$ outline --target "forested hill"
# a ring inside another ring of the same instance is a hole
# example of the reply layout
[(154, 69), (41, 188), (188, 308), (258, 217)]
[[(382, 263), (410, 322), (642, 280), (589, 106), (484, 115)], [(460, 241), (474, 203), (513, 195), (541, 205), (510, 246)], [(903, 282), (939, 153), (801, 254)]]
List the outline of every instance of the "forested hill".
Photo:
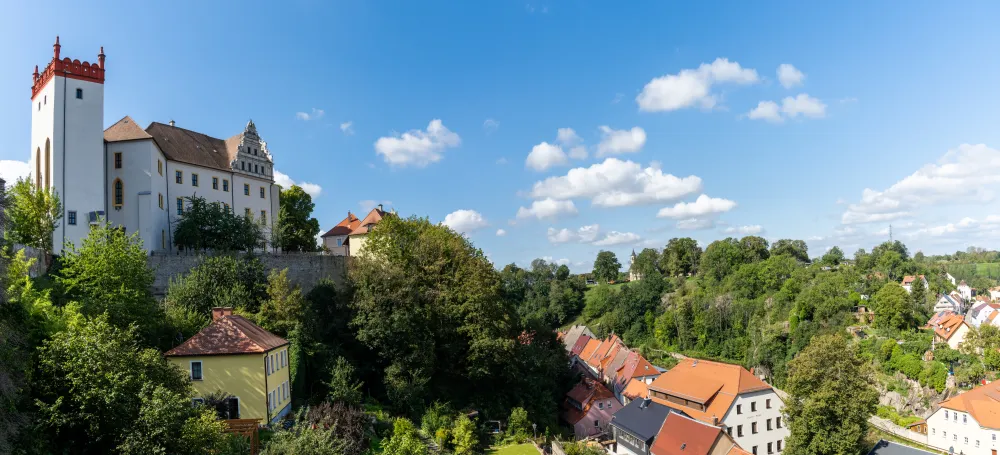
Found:
[[(885, 242), (868, 251), (860, 249), (849, 259), (836, 246), (812, 261), (804, 241), (780, 240), (771, 245), (759, 236), (716, 240), (702, 250), (692, 238), (672, 239), (662, 251), (647, 249), (639, 253), (631, 269), (643, 279), (623, 284), (603, 284), (624, 277), (601, 272), (610, 252), (599, 253), (593, 274), (586, 277), (602, 283), (587, 289), (583, 309), (576, 318), (554, 296), (546, 308), (525, 297), (522, 312), (537, 312), (562, 324), (585, 323), (600, 336), (614, 332), (655, 362), (672, 351), (741, 364), (767, 375), (779, 388), (786, 380), (786, 365), (819, 334), (833, 333), (847, 335), (846, 327), (860, 324), (853, 313), (857, 306), (866, 305), (876, 313), (872, 329), (894, 334), (915, 330), (929, 319), (936, 295), (954, 290), (954, 286), (946, 277), (947, 260), (929, 258), (919, 253), (912, 256), (901, 241)], [(899, 284), (905, 275), (926, 275), (929, 288), (907, 293)], [(544, 269), (545, 263), (532, 264), (536, 271)], [(513, 273), (510, 265), (503, 274)]]

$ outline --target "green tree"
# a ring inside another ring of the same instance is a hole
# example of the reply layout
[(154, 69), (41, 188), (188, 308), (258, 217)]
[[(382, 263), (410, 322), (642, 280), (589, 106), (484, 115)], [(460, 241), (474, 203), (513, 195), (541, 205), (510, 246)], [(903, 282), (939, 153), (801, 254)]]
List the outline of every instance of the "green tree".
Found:
[[(915, 318), (911, 299), (907, 292), (898, 283), (888, 282), (875, 294), (873, 302), (874, 320), (875, 327), (896, 329), (901, 330), (915, 327)], [(897, 254), (893, 251), (888, 254)]]
[(831, 266), (836, 266), (840, 264), (844, 259), (844, 253), (838, 246), (834, 246), (824, 254), (821, 259), (821, 263)]
[(344, 441), (339, 440), (331, 429), (327, 429), (320, 426), (298, 425), (292, 429), (277, 431), (263, 448), (260, 455), (283, 455), (287, 454), (304, 455), (337, 455), (345, 453)]
[(784, 239), (780, 239), (770, 246), (770, 256), (781, 255), (788, 255), (802, 262), (810, 262), (810, 259), (808, 255), (808, 248), (805, 242), (801, 240)]
[(348, 405), (360, 405), (363, 398), (361, 389), (363, 384), (355, 379), (355, 368), (344, 357), (338, 357), (330, 374), (330, 379), (328, 383), (329, 390), (328, 399), (333, 402), (342, 402)]
[(386, 455), (427, 455), (427, 448), (418, 436), (416, 429), (412, 422), (404, 418), (396, 418), (393, 422), (393, 431), (391, 437), (382, 440), (382, 452)]
[(53, 233), (58, 226), (63, 212), (59, 197), (52, 188), (37, 188), (26, 179), (19, 179), (16, 183), (6, 191), (4, 210), (6, 224), (4, 228), (4, 235), (7, 242), (33, 247), (48, 253), (53, 251)]
[(259, 259), (251, 257), (214, 256), (206, 259), (184, 276), (176, 280), (172, 279), (168, 288), (166, 299), (167, 303), (180, 306), (194, 311), (203, 317), (206, 325), (209, 321), (212, 307), (243, 307), (247, 312), (255, 313), (268, 298), (267, 289), (268, 277), (265, 273), (265, 267)]
[(454, 455), (472, 455), (478, 452), (478, 440), (476, 436), (475, 424), (465, 415), (461, 415), (456, 419), (454, 427), (452, 431), (452, 443), (454, 447)]
[(924, 309), (929, 309), (927, 294), (927, 289), (922, 279), (918, 276), (911, 284), (910, 301), (911, 299), (911, 308), (917, 311)]
[[(24, 258), (24, 253), (22, 249), (14, 259), (0, 258), (0, 271), (6, 272), (6, 276), (0, 276), (0, 453), (12, 453), (14, 441), (22, 430), (29, 422), (29, 410), (28, 394), (30, 385), (27, 374), (31, 365), (31, 355), (33, 348), (29, 329), (30, 317), (26, 307), (20, 300), (22, 290), (30, 285), (27, 275), (27, 268), (31, 265)], [(13, 267), (6, 267), (9, 260), (16, 261)]]
[(512, 410), (507, 423), (507, 436), (514, 439), (518, 443), (522, 442), (532, 435), (527, 411), (522, 408), (518, 407)]
[(673, 238), (669, 240), (662, 254), (660, 261), (660, 267), (669, 276), (685, 275), (691, 273), (696, 273), (701, 259), (702, 249), (698, 245), (697, 241), (688, 237), (682, 238)]
[[(768, 248), (768, 243), (764, 238), (757, 236), (744, 236), (739, 242), (741, 253), (741, 259), (743, 262), (752, 263), (759, 262), (767, 259), (770, 255)], [(808, 260), (807, 255), (805, 260)]]
[(659, 253), (655, 250), (651, 248), (645, 248), (637, 255), (635, 260), (631, 267), (631, 271), (636, 272), (644, 278), (651, 278), (661, 276), (661, 272), (658, 265)]
[(289, 333), (299, 324), (305, 301), (300, 288), (292, 283), (288, 277), (288, 270), (284, 269), (280, 271), (271, 270), (267, 280), (267, 299), (261, 306), (258, 318), (264, 328), (283, 336)]
[[(704, 252), (701, 256), (701, 261), (699, 265), (699, 272), (718, 281), (720, 281), (727, 276), (739, 265), (743, 263), (743, 255), (739, 240), (732, 238), (727, 239), (714, 241), (707, 246)], [(766, 245), (764, 252), (766, 254)]]
[(593, 271), (593, 275), (597, 280), (601, 280), (605, 282), (609, 282), (617, 279), (621, 266), (614, 253), (610, 251), (601, 250), (598, 254), (595, 261)]
[(784, 407), (790, 432), (786, 452), (790, 455), (856, 454), (866, 451), (865, 438), (868, 432), (868, 418), (874, 413), (878, 400), (878, 394), (874, 388), (872, 374), (866, 363), (857, 354), (855, 348), (838, 335), (824, 335), (815, 337), (799, 355), (789, 363), (789, 372), (785, 389), (790, 395)]
[(201, 454), (225, 448), (228, 436), (224, 433), (225, 425), (218, 419), (214, 410), (204, 407), (192, 408), (190, 397), (158, 385), (146, 387), (140, 399), (140, 406), (137, 419), (127, 433), (117, 449), (117, 453), (132, 455), (142, 455), (158, 453), (183, 454)]
[(231, 208), (217, 202), (209, 202), (204, 197), (193, 196), (185, 198), (187, 206), (180, 219), (175, 223), (173, 238), (174, 244), (179, 247), (201, 251), (206, 250), (223, 252), (238, 251), (252, 251), (263, 246), (266, 240), (261, 224), (251, 216), (233, 213)]
[(293, 185), (288, 189), (282, 189), (280, 193), (280, 205), (277, 222), (275, 228), (280, 234), (279, 246), (285, 251), (303, 251), (308, 252), (317, 251), (317, 244), (316, 239), (320, 230), (319, 221), (311, 216), (315, 206), (310, 195), (297, 185)]

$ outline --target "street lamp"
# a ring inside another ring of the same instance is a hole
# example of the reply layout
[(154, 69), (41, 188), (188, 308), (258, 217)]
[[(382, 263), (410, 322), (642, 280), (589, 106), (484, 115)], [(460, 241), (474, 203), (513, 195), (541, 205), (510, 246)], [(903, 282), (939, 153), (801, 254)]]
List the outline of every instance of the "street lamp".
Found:
[(536, 438), (537, 440), (537, 425), (536, 423), (532, 423), (533, 432), (535, 440)]

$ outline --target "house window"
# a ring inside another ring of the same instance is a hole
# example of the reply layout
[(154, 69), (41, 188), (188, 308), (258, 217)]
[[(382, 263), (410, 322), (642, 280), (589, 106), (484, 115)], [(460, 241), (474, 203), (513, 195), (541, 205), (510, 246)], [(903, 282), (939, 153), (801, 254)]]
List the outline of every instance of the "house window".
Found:
[(265, 198), (265, 189), (264, 187), (260, 187), (260, 192), (259, 190), (260, 196), (261, 199)]
[(259, 173), (258, 166), (257, 164), (254, 164), (254, 173)]
[(75, 211), (68, 211), (67, 218), (67, 223), (70, 225), (76, 225), (77, 223), (77, 212)]
[(250, 188), (249, 184), (244, 184), (244, 194), (247, 196), (249, 196), (250, 192)]
[(599, 402), (598, 405), (599, 409), (604, 409), (604, 404), (603, 402)]
[(165, 230), (161, 230), (161, 249), (166, 249), (166, 235)]
[(767, 450), (768, 454), (772, 454), (773, 453), (772, 446), (773, 443), (769, 442), (767, 444)]
[(775, 418), (776, 426), (776, 428), (782, 428), (781, 422), (781, 418), (780, 416)]
[(594, 421), (594, 426), (597, 427), (599, 426), (599, 421), (597, 420)]
[(732, 436), (732, 427), (728, 427), (726, 428), (728, 436)]
[(122, 152), (115, 152), (114, 155), (114, 168), (117, 169), (121, 169), (122, 167)]
[(743, 414), (742, 413), (742, 405), (738, 404), (737, 403), (736, 410), (737, 415)]
[(196, 187), (199, 186), (198, 183), (198, 174), (194, 173), (193, 172), (191, 176), (192, 178), (192, 186)]
[(223, 179), (223, 190), (224, 192), (228, 192), (229, 190), (229, 182), (227, 179)]
[(339, 247), (343, 246), (342, 245), (343, 240), (341, 239), (337, 239), (337, 246)]
[(203, 380), (202, 361), (192, 361), (190, 364), (190, 372), (192, 380)]
[(175, 181), (178, 185), (183, 183), (183, 172), (179, 170), (175, 171)]
[(949, 415), (949, 411), (947, 410), (944, 411), (944, 416), (946, 420), (948, 419)]
[(123, 193), (124, 195), (123, 182), (119, 179), (115, 179), (113, 186), (113, 206), (116, 208), (121, 208), (123, 205)]
[(741, 425), (737, 425), (737, 437), (742, 437), (743, 435), (743, 426)]
[(752, 402), (751, 403), (751, 412), (755, 412), (756, 410), (756, 402), (754, 401)]
[(964, 437), (964, 443), (967, 445), (969, 441), (969, 438), (968, 437)]
[(758, 453), (758, 446), (753, 446), (752, 449), (752, 453), (753, 455), (757, 455)]
[(204, 405), (204, 399), (202, 398), (193, 398), (192, 401), (192, 405), (195, 406)]
[(963, 424), (967, 424), (967, 415), (964, 415), (963, 413)]
[(953, 434), (953, 441), (956, 441), (957, 443), (957, 434)]
[(757, 422), (752, 422), (751, 425), (751, 430), (752, 434), (757, 434)]
[(978, 449), (980, 441), (978, 440), (976, 440), (975, 443), (975, 447), (977, 447)]
[(936, 435), (936, 428), (932, 428), (931, 431), (932, 431), (932, 435)]
[(780, 452), (782, 451), (782, 444), (783, 444), (782, 440), (778, 440), (776, 444), (777, 448), (777, 451)]
[(771, 419), (767, 419), (766, 422), (766, 428), (768, 431), (772, 430), (772, 423)]
[(158, 193), (158, 205), (161, 210), (164, 208), (164, 200), (163, 195), (162, 193)]
[(265, 225), (266, 225), (266, 210), (261, 210), (260, 215), (261, 215), (260, 224)]
[(162, 176), (163, 174), (163, 164), (161, 160), (158, 160), (157, 163), (158, 174)]
[(768, 409), (771, 409), (771, 399), (766, 399), (765, 403), (765, 407)]
[(183, 213), (183, 200), (182, 198), (178, 198), (177, 197), (176, 202), (177, 215), (182, 215)]
[(267, 356), (265, 358), (265, 370), (267, 375), (269, 375), (271, 374), (270, 363), (270, 358), (271, 357)]
[(953, 416), (953, 421), (956, 422), (957, 422), (958, 418), (958, 413), (954, 413)]
[(83, 91), (81, 88), (77, 88), (75, 94), (76, 92), (76, 98), (79, 99), (83, 99)]
[(217, 177), (212, 177), (212, 189), (214, 190), (218, 190), (218, 184), (219, 182)]
[(993, 434), (992, 436), (992, 440), (995, 441), (996, 441), (997, 437), (996, 434)]

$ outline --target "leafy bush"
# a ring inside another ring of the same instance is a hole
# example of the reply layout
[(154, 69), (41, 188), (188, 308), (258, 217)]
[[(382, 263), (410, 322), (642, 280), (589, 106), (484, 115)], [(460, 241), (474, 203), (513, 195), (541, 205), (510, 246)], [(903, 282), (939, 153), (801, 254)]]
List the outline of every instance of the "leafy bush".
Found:
[(424, 434), (434, 438), (437, 443), (440, 447), (444, 448), (448, 440), (453, 423), (451, 415), (451, 411), (447, 405), (439, 402), (435, 402), (430, 406), (424, 414), (421, 420), (421, 429)]
[(512, 439), (512, 442), (521, 443), (531, 436), (530, 426), (527, 412), (522, 408), (518, 407), (513, 409), (512, 409), (507, 426), (507, 438)]
[(454, 455), (471, 455), (478, 452), (479, 441), (476, 432), (475, 424), (466, 415), (462, 415), (457, 418), (452, 432), (452, 443), (454, 447)]
[(382, 441), (382, 451), (384, 455), (427, 455), (427, 448), (420, 439), (412, 422), (404, 418), (396, 418), (393, 422), (393, 431), (391, 437)]
[(325, 402), (319, 405), (310, 407), (302, 420), (306, 425), (332, 432), (335, 438), (341, 441), (341, 455), (361, 455), (368, 446), (368, 442), (374, 431), (370, 417), (360, 408), (348, 405), (343, 402)]
[(288, 454), (305, 455), (327, 455), (344, 453), (344, 443), (336, 437), (333, 431), (307, 425), (300, 425), (288, 430), (280, 430), (275, 432), (262, 451), (260, 455), (284, 455)]

